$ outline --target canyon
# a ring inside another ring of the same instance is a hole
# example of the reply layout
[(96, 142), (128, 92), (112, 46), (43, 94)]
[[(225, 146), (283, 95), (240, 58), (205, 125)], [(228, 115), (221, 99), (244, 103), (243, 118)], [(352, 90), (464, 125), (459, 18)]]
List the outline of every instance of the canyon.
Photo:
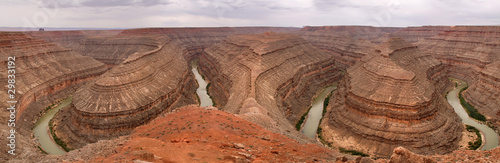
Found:
[[(465, 131), (460, 120), (443, 95), (453, 87), (448, 77), (464, 80), (471, 86), (462, 93), (464, 99), (485, 115), (489, 126), (500, 128), (500, 26), (435, 26), (407, 27), (330, 26), (316, 27), (307, 26), (302, 28), (269, 27), (171, 28), (147, 28), (115, 30), (15, 32), (0, 32), (1, 67), (7, 67), (7, 57), (16, 56), (17, 156), (12, 156), (2, 149), (1, 161), (81, 162), (142, 160), (152, 162), (178, 161), (183, 162), (251, 162), (255, 161), (302, 162), (318, 161), (387, 162), (415, 157), (419, 159), (440, 161), (457, 159), (456, 152), (493, 159), (500, 157), (494, 154), (499, 148), (486, 151), (467, 151), (458, 145)], [(48, 106), (71, 96), (73, 101), (58, 112), (50, 122), (57, 137), (73, 150), (62, 156), (48, 156), (42, 153), (31, 135), (34, 124)], [(318, 138), (310, 139), (296, 129), (296, 125), (307, 113), (315, 96), (324, 89), (334, 84), (338, 86), (332, 93), (318, 132)], [(206, 91), (213, 101), (213, 106), (200, 107), (196, 91), (198, 86), (193, 69), (192, 61), (197, 61), (198, 72), (208, 84)], [(347, 149), (369, 154), (371, 158), (348, 155), (337, 149)], [(1, 69), (0, 82), (7, 83), (7, 69)], [(7, 138), (9, 127), (3, 124), (1, 135)], [(0, 100), (7, 101), (9, 94), (1, 93)], [(7, 121), (9, 114), (1, 114), (0, 120)], [(8, 144), (7, 139), (1, 139), (0, 143)], [(8, 109), (7, 102), (1, 106)]]
[(363, 57), (360, 62), (347, 69), (347, 74), (339, 86), (339, 90), (330, 101), (332, 104), (327, 119), (323, 125), (324, 137), (340, 144), (349, 144), (348, 148), (380, 156), (386, 156), (391, 154), (392, 150), (398, 146), (402, 146), (412, 151), (423, 154), (447, 153), (457, 148), (457, 143), (461, 138), (460, 133), (463, 129), (458, 118), (451, 107), (449, 107), (441, 94), (444, 85), (437, 83), (446, 79), (442, 71), (435, 71), (442, 69), (442, 64), (431, 56), (420, 52), (417, 47), (401, 39), (392, 38), (373, 50), (373, 54)]
[(476, 107), (481, 114), (485, 115), (490, 123), (497, 128), (500, 127), (500, 95), (499, 85), (500, 79), (498, 75), (500, 42), (499, 43), (500, 33), (500, 27), (496, 26), (456, 26), (449, 30), (432, 37), (422, 40), (416, 43), (425, 53), (433, 54), (436, 58), (445, 64), (449, 72), (449, 76), (456, 78), (465, 80), (470, 86), (463, 94), (464, 98), (471, 104)]

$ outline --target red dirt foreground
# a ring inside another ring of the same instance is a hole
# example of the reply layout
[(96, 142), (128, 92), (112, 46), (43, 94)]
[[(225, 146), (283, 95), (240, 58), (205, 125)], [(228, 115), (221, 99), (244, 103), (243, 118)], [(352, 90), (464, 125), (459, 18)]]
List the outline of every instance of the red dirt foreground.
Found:
[(288, 162), (292, 161), (305, 162), (309, 162), (318, 161), (323, 162), (334, 161), (336, 157), (343, 155), (316, 144), (300, 144), (296, 141), (285, 136), (271, 132), (253, 123), (249, 122), (234, 115), (223, 111), (213, 110), (208, 110), (195, 106), (188, 106), (177, 109), (175, 112), (165, 114), (159, 117), (147, 124), (139, 127), (134, 130), (129, 139), (115, 149), (117, 153), (107, 156), (106, 158), (98, 157), (89, 162), (139, 162), (143, 161), (154, 162)]

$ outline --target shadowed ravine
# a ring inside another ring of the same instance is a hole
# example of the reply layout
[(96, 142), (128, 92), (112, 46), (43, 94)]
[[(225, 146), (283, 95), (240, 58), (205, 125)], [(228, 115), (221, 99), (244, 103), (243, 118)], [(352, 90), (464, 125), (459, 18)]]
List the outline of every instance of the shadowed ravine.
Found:
[(483, 124), (481, 124), (470, 118), (465, 110), (461, 104), (459, 98), (458, 99), (458, 94), (463, 88), (467, 86), (467, 84), (466, 83), (462, 81), (458, 81), (458, 86), (447, 94), (446, 98), (455, 111), (462, 120), (462, 122), (468, 125), (472, 126), (476, 128), (480, 131), (483, 136), (484, 141), (485, 139), (485, 144), (482, 145), (481, 150), (487, 150), (492, 149), (498, 146), (498, 136), (496, 132), (487, 126)]
[(66, 153), (59, 145), (54, 142), (50, 134), (49, 127), (49, 123), (50, 121), (53, 117), (60, 109), (65, 107), (69, 105), (71, 103), (72, 99), (73, 98), (67, 98), (61, 102), (55, 107), (50, 109), (36, 122), (35, 127), (33, 130), (35, 136), (40, 144), (41, 148), (50, 155), (62, 155)]

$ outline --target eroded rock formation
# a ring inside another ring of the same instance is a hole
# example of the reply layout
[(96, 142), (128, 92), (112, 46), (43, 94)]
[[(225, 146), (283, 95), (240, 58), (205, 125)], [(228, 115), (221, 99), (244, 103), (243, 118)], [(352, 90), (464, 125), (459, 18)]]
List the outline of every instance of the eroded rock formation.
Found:
[(100, 139), (105, 139), (127, 134), (134, 128), (147, 122), (154, 118), (161, 113), (183, 105), (196, 103), (194, 94), (196, 87), (194, 79), (186, 61), (182, 55), (188, 51), (177, 42), (165, 37), (159, 37), (155, 39), (158, 43), (155, 49), (144, 53), (135, 53), (131, 55), (121, 64), (113, 68), (98, 78), (93, 82), (86, 85), (77, 90), (74, 96), (70, 109), (65, 111), (59, 116), (58, 121), (57, 134), (64, 138), (72, 147), (79, 147), (91, 142), (95, 142)]
[[(46, 32), (12, 33), (0, 33), (0, 53), (18, 57), (18, 108), (22, 135), (17, 140), (24, 151), (23, 155), (35, 159), (41, 155), (28, 135), (36, 117), (45, 106), (56, 99), (62, 99), (75, 90), (80, 83), (92, 81), (76, 90), (72, 107), (63, 110), (55, 117), (56, 134), (73, 148), (80, 147), (88, 143), (129, 134), (135, 128), (152, 120), (160, 114), (184, 105), (197, 103), (194, 91), (196, 85), (189, 69), (188, 61), (199, 59), (200, 71), (210, 83), (209, 92), (217, 106), (244, 119), (258, 124), (269, 130), (302, 142), (313, 142), (293, 129), (293, 125), (307, 110), (315, 93), (326, 86), (339, 81), (338, 89), (331, 100), (328, 115), (322, 124), (324, 138), (328, 141), (337, 141), (334, 145), (386, 157), (390, 156), (392, 150), (399, 145), (420, 154), (446, 153), (456, 149), (461, 129), (458, 118), (447, 105), (441, 94), (449, 83), (447, 76), (466, 80), (470, 86), (463, 96), (491, 121), (500, 127), (500, 75), (500, 41), (500, 27), (431, 27), (395, 28), (356, 27), (344, 26), (340, 27), (307, 27), (298, 32), (296, 28), (242, 27), (206, 28), (149, 28), (118, 31), (80, 31)], [(412, 45), (400, 39), (392, 39), (376, 48), (376, 43), (380, 43), (395, 35), (416, 44)], [(295, 153), (288, 149), (272, 150), (272, 154)], [(137, 134), (141, 139), (133, 142), (140, 143), (153, 137)], [(236, 35), (260, 33), (268, 31), (285, 32), (290, 34), (269, 33), (253, 35)], [(102, 141), (82, 149), (89, 155), (89, 148), (102, 145)], [(150, 152), (137, 155), (151, 161)], [(10, 158), (2, 148), (2, 158)], [(311, 160), (295, 157), (291, 160), (306, 161)], [(1, 100), (6, 101), (8, 95), (0, 94)], [(6, 83), (6, 76), (0, 76), (0, 82)], [(73, 151), (68, 157), (78, 155), (80, 151)], [(8, 114), (2, 114), (0, 118), (6, 121)], [(148, 130), (149, 134), (156, 135), (156, 130)], [(6, 68), (6, 58), (2, 58), (2, 63)], [(129, 143), (126, 147), (139, 147)], [(151, 141), (165, 143), (162, 139)], [(113, 150), (107, 149), (107, 157)], [(6, 137), (7, 132), (1, 132), (2, 136)], [(4, 125), (1, 131), (8, 131)], [(0, 143), (7, 144), (3, 138)]]
[(447, 153), (458, 148), (457, 142), (461, 137), (460, 133), (463, 129), (460, 124), (460, 120), (446, 102), (441, 94), (443, 84), (435, 84), (437, 80), (447, 81), (442, 70), (442, 64), (431, 56), (420, 52), (417, 47), (400, 39), (392, 39), (381, 45), (370, 55), (363, 57), (361, 61), (348, 69), (346, 76), (341, 83), (337, 92), (330, 101), (333, 105), (329, 106), (328, 121), (322, 124), (325, 136), (342, 147), (349, 149), (353, 149), (380, 156), (388, 157), (396, 146), (403, 146), (419, 154)]
[(320, 31), (316, 32), (306, 32), (302, 31), (297, 33), (313, 45), (321, 49), (332, 56), (338, 64), (345, 68), (352, 66), (364, 56), (370, 53), (370, 49), (376, 45), (367, 40), (362, 40), (355, 37), (350, 37), (339, 35), (333, 32), (324, 32)]
[(71, 49), (77, 52), (81, 53), (80, 49), (82, 41), (90, 37), (108, 37), (113, 36), (118, 34), (123, 30), (71, 30), (67, 31), (45, 31), (39, 32), (41, 31), (33, 32), (27, 32), (25, 33), (35, 38), (44, 40), (49, 42), (53, 42), (63, 47)]
[(110, 66), (115, 66), (121, 63), (131, 55), (136, 54), (145, 53), (156, 49), (159, 43), (155, 37), (147, 36), (116, 36), (112, 37), (92, 37), (82, 40), (78, 49), (82, 55), (89, 56)]
[(382, 27), (362, 26), (307, 26), (303, 28), (300, 30), (305, 32), (320, 33), (328, 33), (346, 37), (350, 38), (368, 40), (378, 44), (385, 40), (383, 40), (379, 39), (388, 34), (395, 32), (404, 28), (394, 27)]
[[(305, 138), (295, 130), (292, 125), (306, 112), (313, 95), (321, 88), (330, 84), (341, 77), (341, 72), (332, 58), (321, 50), (308, 43), (303, 39), (294, 35), (270, 33), (253, 35), (239, 35), (231, 37), (222, 42), (207, 48), (201, 56), (199, 64), (202, 72), (211, 84), (209, 91), (217, 106), (224, 110), (234, 113), (246, 114), (248, 119), (253, 120), (273, 131), (292, 137)], [(256, 119), (266, 119), (265, 116), (269, 116), (272, 121), (261, 121)]]
[(428, 157), (416, 154), (402, 147), (398, 147), (396, 148), (395, 148), (392, 155), (391, 156), (389, 163), (436, 163), (436, 160), (432, 159)]
[(469, 88), (463, 92), (464, 97), (467, 101), (478, 109), (480, 113), (486, 116), (489, 121), (493, 122), (495, 126), (500, 127), (500, 117), (498, 113), (500, 110), (500, 81), (498, 77), (500, 73), (497, 68), (500, 60), (500, 27), (496, 26), (456, 26), (447, 31), (440, 34), (434, 37), (428, 38), (417, 43), (423, 51), (432, 55), (437, 59), (443, 61), (450, 76), (456, 78), (464, 80), (469, 84)]
[(199, 51), (211, 45), (219, 42), (231, 35), (237, 34), (254, 33), (260, 33), (268, 31), (281, 32), (285, 32), (298, 30), (298, 28), (272, 27), (225, 27), (223, 28), (147, 28), (120, 30), (86, 31), (61, 31), (39, 32), (32, 32), (30, 35), (60, 44), (66, 47), (70, 47), (83, 55), (91, 57), (106, 64), (111, 67), (119, 64), (125, 60), (129, 56), (135, 53), (143, 53), (149, 51), (154, 50), (156, 45), (155, 37), (162, 36), (167, 36), (172, 39), (180, 42), (190, 53), (185, 54), (190, 58), (199, 53)]
[[(8, 80), (7, 73), (8, 57), (15, 57), (15, 93), (15, 99), (10, 99), (6, 91), (0, 94), (0, 98), (3, 102), (0, 104), (2, 108), (8, 108), (9, 103), (5, 101), (13, 101), (17, 100), (16, 109), (16, 125), (18, 148), (20, 151), (33, 145), (30, 136), (31, 130), (36, 118), (52, 100), (64, 98), (74, 90), (73, 86), (90, 80), (106, 71), (106, 67), (101, 63), (89, 57), (86, 57), (76, 53), (69, 49), (64, 48), (52, 43), (37, 39), (20, 32), (0, 32), (0, 53), (2, 57), (0, 60), (0, 64), (3, 68), (0, 71), (0, 82), (6, 85)], [(0, 114), (1, 119), (6, 122), (11, 114)], [(1, 125), (2, 130), (10, 131), (7, 125)], [(7, 154), (7, 148), (2, 148), (2, 155)], [(1, 139), (0, 142), (4, 144), (8, 144), (6, 139)], [(2, 136), (7, 137), (6, 133), (2, 132)]]
[(432, 37), (440, 33), (451, 29), (453, 27), (449, 26), (424, 26), (420, 27), (409, 27), (401, 29), (397, 31), (386, 34), (385, 36), (378, 39), (379, 40), (384, 41), (390, 38), (395, 37), (403, 38), (406, 42), (414, 43), (424, 39)]

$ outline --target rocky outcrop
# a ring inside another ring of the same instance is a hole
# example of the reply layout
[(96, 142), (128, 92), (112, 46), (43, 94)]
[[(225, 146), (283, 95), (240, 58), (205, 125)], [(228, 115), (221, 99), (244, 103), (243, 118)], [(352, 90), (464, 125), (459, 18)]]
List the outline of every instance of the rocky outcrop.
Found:
[[(8, 108), (9, 103), (5, 101), (17, 101), (16, 106), (16, 129), (17, 133), (16, 138), (18, 151), (16, 153), (22, 153), (19, 151), (28, 150), (33, 146), (30, 136), (31, 130), (36, 118), (54, 98), (66, 98), (61, 96), (55, 96), (58, 94), (68, 95), (73, 90), (75, 85), (88, 81), (104, 73), (107, 69), (103, 64), (89, 57), (82, 56), (70, 50), (48, 42), (34, 38), (23, 33), (15, 32), (0, 32), (0, 53), (2, 57), (0, 60), (0, 64), (3, 68), (0, 71), (0, 83), (8, 84), (8, 72), (8, 57), (15, 57), (15, 68), (15, 98), (11, 99), (6, 91), (0, 95), (1, 107)], [(6, 137), (10, 129), (7, 125), (1, 125), (2, 130), (1, 134)], [(1, 114), (0, 119), (7, 122), (9, 114)], [(2, 155), (7, 154), (6, 147), (1, 151)], [(1, 139), (1, 143), (7, 144), (6, 139)]]
[(89, 143), (102, 139), (107, 139), (127, 134), (136, 127), (150, 121), (161, 113), (166, 112), (183, 105), (196, 103), (196, 98), (194, 93), (196, 88), (194, 77), (182, 55), (188, 51), (177, 42), (164, 37), (155, 38), (158, 43), (155, 49), (144, 53), (135, 53), (131, 55), (119, 65), (113, 68), (98, 78), (93, 82), (86, 85), (77, 90), (75, 94), (70, 108), (62, 112), (58, 117), (56, 123), (56, 133), (73, 148), (77, 148)]
[(343, 148), (357, 150), (378, 156), (389, 157), (391, 151), (399, 145), (421, 154), (447, 153), (458, 148), (458, 142), (461, 138), (461, 133), (463, 129), (460, 124), (460, 120), (441, 95), (441, 85), (436, 85), (436, 80), (443, 80), (445, 75), (441, 70), (441, 63), (430, 55), (420, 52), (417, 47), (400, 39), (393, 38), (381, 45), (370, 55), (363, 57), (361, 61), (348, 69), (345, 79), (340, 84), (337, 92), (330, 101), (328, 120), (322, 124), (326, 139), (332, 141)]
[(463, 92), (464, 97), (467, 101), (478, 109), (480, 113), (486, 116), (488, 120), (494, 123), (496, 122), (495, 126), (500, 127), (500, 118), (497, 114), (500, 108), (500, 104), (498, 99), (500, 94), (500, 83), (498, 79), (500, 72), (496, 68), (500, 59), (500, 27), (496, 26), (455, 26), (449, 30), (441, 33), (436, 36), (417, 42), (419, 46), (425, 52), (432, 55), (437, 59), (442, 61), (446, 66), (449, 76), (467, 81), (469, 88)]
[(428, 157), (416, 154), (402, 147), (398, 147), (396, 148), (395, 148), (392, 155), (391, 156), (389, 163), (436, 163), (436, 160), (433, 159)]
[(457, 150), (445, 155), (439, 155), (425, 156), (416, 154), (409, 150), (402, 147), (397, 147), (393, 152), (391, 156), (390, 160), (386, 160), (380, 159), (376, 161), (378, 162), (401, 163), (423, 163), (446, 162), (498, 162), (500, 155), (500, 147), (485, 151), (479, 150)]
[[(267, 121), (262, 125), (273, 131), (298, 139), (306, 138), (297, 132), (292, 125), (296, 123), (302, 114), (306, 113), (313, 95), (320, 89), (341, 78), (341, 71), (335, 64), (334, 60), (321, 50), (316, 48), (298, 36), (285, 34), (266, 33), (253, 35), (239, 35), (231, 37), (215, 45), (208, 47), (200, 57), (199, 65), (202, 73), (210, 83), (209, 92), (217, 107), (230, 112), (243, 114), (252, 113), (250, 119), (267, 119), (254, 114), (254, 110), (261, 115), (269, 116), (272, 121)], [(256, 108), (262, 109), (249, 109)]]

